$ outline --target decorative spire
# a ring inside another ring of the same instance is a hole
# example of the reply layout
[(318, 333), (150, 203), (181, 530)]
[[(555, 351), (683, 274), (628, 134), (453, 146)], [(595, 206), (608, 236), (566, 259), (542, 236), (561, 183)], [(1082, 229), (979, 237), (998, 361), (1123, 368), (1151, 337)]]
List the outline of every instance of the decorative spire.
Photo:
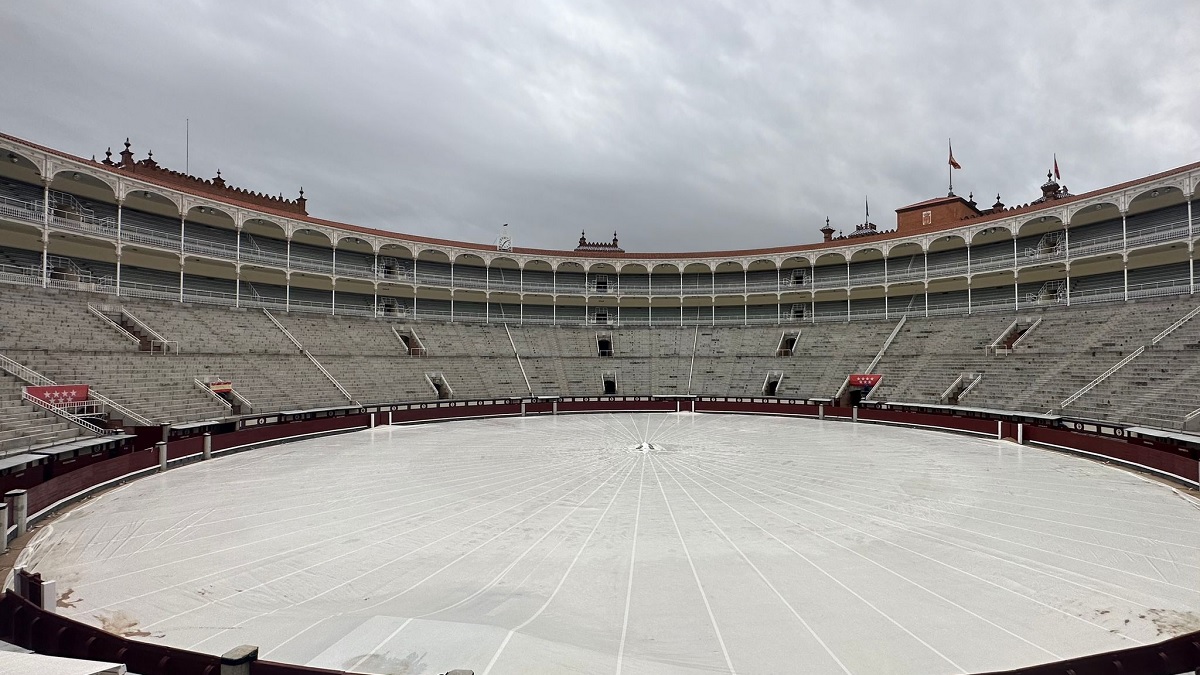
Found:
[(112, 156), (111, 145), (106, 149), (105, 156), (105, 160), (103, 160), (103, 164), (111, 166), (113, 164), (112, 160)]
[(131, 167), (134, 165), (133, 154), (131, 150), (131, 146), (130, 139), (127, 137), (124, 143), (124, 149), (120, 154), (121, 159), (120, 166)]
[(834, 230), (830, 224), (830, 219), (827, 217), (825, 220), (825, 226), (819, 230), (823, 235), (824, 239), (822, 240), (826, 242), (832, 241), (833, 237)]

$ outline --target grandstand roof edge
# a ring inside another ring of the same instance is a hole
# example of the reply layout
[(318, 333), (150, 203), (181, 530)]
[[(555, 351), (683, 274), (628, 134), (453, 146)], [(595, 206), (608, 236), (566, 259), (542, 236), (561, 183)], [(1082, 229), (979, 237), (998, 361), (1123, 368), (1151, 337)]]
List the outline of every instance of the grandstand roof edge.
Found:
[[(246, 204), (233, 199), (218, 199), (210, 195), (194, 192), (147, 175), (130, 176), (113, 167), (1, 132), (0, 138), (61, 158), (81, 163), (95, 169), (149, 183), (193, 196), (241, 206), (246, 209), (275, 215), (285, 219), (339, 229), (355, 233), (406, 240), (410, 242), (489, 252), (582, 259), (604, 258), (630, 260), (742, 258), (764, 255), (768, 256), (847, 247), (865, 247), (869, 244), (899, 239), (909, 239), (915, 235), (891, 230), (871, 236), (836, 239), (832, 241), (751, 249), (668, 252), (580, 252), (565, 250), (513, 247), (511, 251), (497, 251), (493, 245), (459, 241), (366, 227), (310, 216), (304, 216), (255, 204)], [(999, 220), (1013, 216), (1059, 207), (1169, 176), (1200, 168), (1200, 161), (1047, 203), (1029, 204), (962, 220), (939, 231)], [(897, 210), (912, 208), (915, 204)]]

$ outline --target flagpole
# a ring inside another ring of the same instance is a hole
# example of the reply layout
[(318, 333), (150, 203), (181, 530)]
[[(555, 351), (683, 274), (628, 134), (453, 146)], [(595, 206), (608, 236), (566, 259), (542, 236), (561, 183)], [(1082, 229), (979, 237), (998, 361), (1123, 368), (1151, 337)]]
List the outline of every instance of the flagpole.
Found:
[[(948, 177), (949, 187), (948, 196), (953, 196), (953, 166), (948, 163)], [(948, 144), (949, 156), (953, 158), (952, 151), (952, 146), (951, 139), (948, 138)]]

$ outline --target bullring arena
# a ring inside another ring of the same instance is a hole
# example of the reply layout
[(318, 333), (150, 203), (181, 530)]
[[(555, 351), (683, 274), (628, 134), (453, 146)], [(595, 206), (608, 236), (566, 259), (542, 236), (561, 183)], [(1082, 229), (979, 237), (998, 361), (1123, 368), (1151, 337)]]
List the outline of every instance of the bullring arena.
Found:
[(269, 197), (169, 171), (126, 151), (96, 162), (0, 136), (0, 348), (5, 402), (0, 414), (0, 485), (7, 493), (8, 536), (24, 546), (0, 609), (0, 638), (41, 653), (123, 663), (139, 673), (220, 673), (222, 655), (254, 673), (626, 672), (631, 673), (1185, 673), (1200, 667), (1200, 503), (1197, 499), (1200, 394), (1186, 384), (1200, 371), (1200, 302), (1194, 294), (1196, 164), (1077, 195), (1048, 178), (1023, 206), (985, 208), (954, 194), (898, 209), (895, 230), (864, 223), (849, 236), (779, 249), (666, 254), (625, 253), (616, 239), (553, 252), (381, 232), (309, 217), (306, 200)]

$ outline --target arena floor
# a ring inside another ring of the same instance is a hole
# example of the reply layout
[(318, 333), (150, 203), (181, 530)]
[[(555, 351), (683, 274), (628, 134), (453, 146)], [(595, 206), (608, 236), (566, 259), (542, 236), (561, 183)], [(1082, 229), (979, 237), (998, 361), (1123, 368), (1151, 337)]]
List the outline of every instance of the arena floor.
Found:
[(45, 529), (24, 554), (27, 565), (58, 582), (60, 613), (134, 637), (217, 654), (241, 644), (259, 645), (262, 658), (367, 673), (436, 673), (470, 667), (478, 675), (546, 673), (958, 673), (1001, 669), (1142, 644), (1200, 628), (1200, 504), (1162, 484), (1078, 457), (963, 436), (842, 422), (705, 414), (615, 414), (484, 420), (377, 429), (243, 453), (137, 481), (81, 506)]

